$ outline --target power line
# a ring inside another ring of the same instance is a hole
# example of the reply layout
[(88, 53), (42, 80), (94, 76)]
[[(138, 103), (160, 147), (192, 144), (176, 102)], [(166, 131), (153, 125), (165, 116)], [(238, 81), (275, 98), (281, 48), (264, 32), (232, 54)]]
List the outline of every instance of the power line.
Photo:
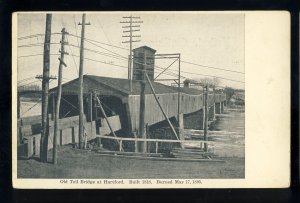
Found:
[(37, 79), (36, 81), (32, 81), (28, 83), (18, 86), (18, 88), (20, 88), (30, 85), (34, 83), (39, 82)]
[[(240, 81), (232, 79), (221, 77), (212, 75), (202, 74), (192, 72), (182, 71), (181, 72), (189, 74), (198, 75), (212, 77), (218, 78), (231, 81), (242, 83), (246, 83), (244, 81)], [(173, 70), (172, 68), (171, 70)]]
[(116, 55), (120, 56), (124, 58), (127, 58), (115, 52), (109, 50), (103, 47), (92, 42), (88, 40), (86, 40), (87, 42), (96, 46), (103, 49)]
[[(34, 44), (20, 45), (19, 44), (18, 48), (30, 47), (37, 46), (42, 46), (43, 48), (44, 44), (45, 43), (34, 43)], [(51, 43), (49, 44), (53, 44), (56, 45), (61, 43)]]
[[(124, 61), (125, 59), (127, 60), (126, 58), (119, 54), (117, 55), (115, 55), (103, 52), (100, 52), (92, 49), (84, 48), (84, 50), (88, 51), (102, 55), (114, 57), (117, 59), (121, 59), (121, 57)], [(69, 44), (69, 46), (76, 47), (76, 48), (80, 48), (81, 47), (71, 44)]]
[(112, 47), (112, 44), (107, 35), (97, 15), (97, 20), (100, 25), (100, 27), (102, 30), (107, 40)]
[[(73, 54), (71, 47), (70, 47), (68, 42), (67, 44), (71, 53), (72, 58), (76, 69), (78, 76), (79, 74), (79, 72), (78, 67)], [(67, 39), (67, 40), (69, 43), (68, 35), (66, 35)]]
[[(33, 34), (35, 35), (30, 35), (17, 38), (19, 39), (17, 40), (22, 40), (27, 39), (34, 38), (46, 35), (44, 34)], [(62, 33), (51, 33), (51, 35), (55, 35), (59, 34), (59, 35)]]
[(233, 72), (241, 74), (245, 74), (244, 72), (236, 71), (227, 69), (219, 68), (211, 66), (210, 66), (199, 64), (194, 63), (186, 61), (181, 60), (181, 62), (188, 64), (189, 64), (193, 65), (207, 68), (220, 70), (224, 71)]
[[(109, 46), (116, 48), (122, 49), (125, 50), (129, 50), (129, 49), (122, 47), (114, 45), (111, 45), (106, 43), (91, 39), (87, 38), (84, 39), (86, 40), (97, 43)], [(68, 34), (73, 37), (80, 38), (79, 36), (72, 34)]]
[[(77, 30), (77, 28), (76, 24), (75, 15), (73, 15), (74, 24), (76, 35), (77, 38), (76, 38), (78, 46), (79, 48), (79, 38), (81, 37), (78, 37)], [(69, 32), (69, 36), (73, 36), (70, 34)]]
[[(29, 57), (38, 56), (45, 55), (43, 54), (31, 54), (33, 55), (28, 55), (18, 56), (18, 58), (24, 58)], [(49, 54), (52, 55), (56, 55), (56, 56), (61, 54)]]
[(22, 83), (35, 78), (35, 76), (31, 76), (31, 77), (26, 78), (18, 81), (18, 83)]
[[(195, 63), (183, 60), (180, 61), (187, 64), (188, 64), (202, 67), (207, 68), (219, 70), (231, 72), (242, 74), (246, 74), (243, 72), (237, 71), (211, 66)], [(129, 50), (129, 49), (114, 45), (101, 42), (96, 40), (85, 38), (85, 40), (94, 45), (99, 47), (100, 48), (105, 49), (105, 50), (115, 54), (121, 56), (121, 55), (117, 53), (111, 51), (100, 46), (95, 44), (96, 43), (102, 44), (105, 45), (121, 49), (125, 50)], [(44, 34), (36, 34), (17, 38), (20, 40), (24, 39), (37, 37), (40, 36), (44, 36)], [(75, 27), (76, 35), (72, 34), (69, 34), (70, 36), (75, 37), (77, 38), (77, 43), (79, 43), (78, 40), (78, 38), (81, 38), (77, 35), (77, 31), (75, 19), (74, 20), (75, 24), (74, 22)], [(20, 45), (22, 46), (17, 46), (20, 47), (26, 47), (31, 45)], [(62, 33), (52, 33), (52, 35), (60, 34)], [(60, 44), (58, 43), (50, 43), (53, 44)], [(104, 33), (107, 39), (108, 39), (106, 34)], [(104, 32), (103, 28), (101, 28), (103, 31)], [(122, 56), (122, 57), (127, 58), (123, 56)], [(100, 26), (102, 27), (101, 24)], [(96, 42), (94, 43), (91, 42)]]
[[(198, 75), (212, 77), (218, 78), (231, 81), (242, 83), (245, 83), (242, 81), (231, 79), (218, 76), (203, 74), (193, 72), (181, 71), (183, 73)], [(106, 53), (93, 50), (92, 49), (84, 48), (85, 50), (89, 51), (102, 55), (116, 59), (123, 60), (124, 60), (125, 62), (126, 58), (119, 54), (121, 57), (120, 57)], [(127, 69), (128, 67), (123, 66), (110, 63), (103, 61), (101, 61), (85, 57), (85, 59), (92, 61), (101, 63), (118, 67), (125, 68)], [(178, 76), (178, 74), (171, 71), (176, 71), (178, 70), (170, 69), (164, 73), (162, 74), (176, 77)], [(23, 58), (27, 57), (40, 56), (44, 54), (35, 54), (33, 55), (18, 56), (18, 58)], [(70, 49), (70, 45), (71, 46), (78, 48), (79, 48), (78, 46), (70, 44), (68, 44)], [(163, 70), (165, 69), (156, 65), (155, 67), (160, 69)], [(79, 57), (79, 56), (72, 54), (72, 57)], [(134, 63), (144, 65), (144, 64), (138, 62), (134, 62)], [(189, 79), (187, 77), (181, 76), (181, 78)], [(60, 55), (58, 54), (49, 54), (52, 55)], [(73, 58), (73, 59), (76, 65), (75, 59)]]
[[(89, 51), (102, 55), (116, 59), (123, 60), (123, 61), (127, 61), (128, 60), (124, 58), (126, 57), (123, 57), (121, 58), (114, 55), (108, 54), (109, 53), (100, 52), (86, 48), (84, 48), (84, 50)], [(124, 66), (116, 65), (111, 63), (107, 63), (107, 62), (97, 60), (89, 58), (84, 57), (86, 58), (85, 59), (92, 61), (106, 64), (110, 65), (117, 66), (124, 68), (126, 67)], [(167, 71), (167, 72), (163, 74), (173, 76), (175, 77), (177, 77), (179, 76), (174, 73)], [(159, 69), (164, 70), (164, 68), (158, 66), (154, 66)], [(78, 48), (80, 48), (75, 45), (71, 44), (68, 45), (71, 46)], [(142, 65), (145, 65), (143, 64), (138, 62), (134, 62), (134, 63)], [(72, 56), (78, 57), (80, 56), (74, 55)], [(182, 78), (186, 78), (184, 77), (182, 76)], [(165, 74), (168, 73), (170, 74)]]
[[(92, 61), (101, 63), (110, 65), (115, 66), (122, 67), (123, 68), (127, 68), (127, 67), (115, 64), (109, 63), (104, 61), (100, 61), (95, 59), (84, 57), (84, 59)], [(80, 57), (78, 55), (74, 55), (76, 57)]]

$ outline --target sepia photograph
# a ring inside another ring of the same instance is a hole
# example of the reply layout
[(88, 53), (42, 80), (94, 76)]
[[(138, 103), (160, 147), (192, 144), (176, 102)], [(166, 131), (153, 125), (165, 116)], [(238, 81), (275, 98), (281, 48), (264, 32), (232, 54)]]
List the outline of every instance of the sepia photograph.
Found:
[(16, 80), (13, 86), (15, 93), (13, 105), (16, 111), (13, 147), (14, 171), (15, 179), (56, 180), (58, 184), (95, 184), (99, 187), (104, 184), (117, 184), (121, 187), (131, 187), (126, 184), (133, 184), (135, 188), (140, 184), (157, 184), (161, 187), (177, 184), (192, 184), (188, 187), (199, 187), (205, 179), (245, 180), (246, 176), (245, 164), (247, 160), (246, 152), (248, 135), (245, 125), (245, 113), (247, 101), (245, 66), (246, 35), (245, 20), (246, 14), (241, 12), (58, 12), (15, 12), (14, 59), (15, 64), (14, 75)]

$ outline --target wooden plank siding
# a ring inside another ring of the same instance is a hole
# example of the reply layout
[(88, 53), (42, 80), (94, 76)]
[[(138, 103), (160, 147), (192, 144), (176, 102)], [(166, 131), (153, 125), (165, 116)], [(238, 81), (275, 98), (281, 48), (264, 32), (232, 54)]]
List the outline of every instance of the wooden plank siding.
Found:
[[(165, 119), (158, 105), (155, 100), (154, 96), (151, 94), (147, 94), (146, 96), (145, 123), (149, 123), (147, 124), (150, 125), (163, 121)], [(192, 95), (181, 93), (181, 113), (186, 114), (192, 113), (198, 111), (203, 108), (203, 94), (197, 95)], [(170, 93), (168, 94), (157, 94), (160, 102), (168, 118), (177, 117), (177, 105), (178, 99), (177, 101), (178, 93)], [(129, 108), (131, 121), (133, 131), (137, 130), (139, 125), (139, 110), (140, 100), (139, 95), (130, 95), (128, 99)], [(225, 95), (217, 94), (215, 96), (215, 102), (218, 103), (225, 100)], [(213, 94), (209, 94), (209, 106), (213, 105)]]

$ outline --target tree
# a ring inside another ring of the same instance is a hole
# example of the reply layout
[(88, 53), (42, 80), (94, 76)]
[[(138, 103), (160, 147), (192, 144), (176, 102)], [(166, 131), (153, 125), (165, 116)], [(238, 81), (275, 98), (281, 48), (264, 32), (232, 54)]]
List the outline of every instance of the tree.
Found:
[(229, 87), (225, 87), (224, 92), (226, 95), (226, 100), (228, 104), (230, 100), (235, 93), (235, 90), (233, 88)]

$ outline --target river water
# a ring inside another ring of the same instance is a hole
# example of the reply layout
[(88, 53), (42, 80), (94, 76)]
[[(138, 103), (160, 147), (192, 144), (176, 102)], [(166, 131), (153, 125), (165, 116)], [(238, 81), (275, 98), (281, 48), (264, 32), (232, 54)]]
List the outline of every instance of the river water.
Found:
[(225, 110), (224, 114), (217, 115), (217, 120), (213, 129), (215, 131), (221, 131), (222, 133), (208, 136), (208, 139), (217, 143), (213, 146), (212, 146), (210, 150), (220, 157), (245, 157), (245, 113), (244, 109), (230, 108)]

